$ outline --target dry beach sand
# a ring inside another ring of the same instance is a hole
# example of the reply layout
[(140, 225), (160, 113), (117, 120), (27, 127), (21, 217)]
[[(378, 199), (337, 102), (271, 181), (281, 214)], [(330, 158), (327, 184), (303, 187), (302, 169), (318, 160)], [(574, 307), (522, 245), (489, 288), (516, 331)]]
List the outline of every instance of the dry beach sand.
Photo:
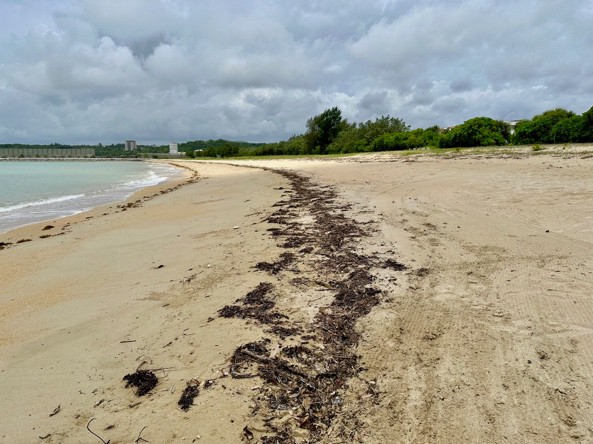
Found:
[[(198, 172), (198, 179), (165, 193), (150, 189), (121, 205), (0, 235), (6, 247), (0, 251), (0, 441), (13, 443), (142, 442), (274, 442), (457, 443), (593, 443), (593, 157), (585, 153), (558, 151), (552, 154), (419, 156), (369, 155), (329, 160), (279, 160), (179, 163)], [(140, 398), (121, 378), (138, 370), (152, 370), (159, 383)], [(177, 404), (187, 387), (199, 392), (186, 411)]]

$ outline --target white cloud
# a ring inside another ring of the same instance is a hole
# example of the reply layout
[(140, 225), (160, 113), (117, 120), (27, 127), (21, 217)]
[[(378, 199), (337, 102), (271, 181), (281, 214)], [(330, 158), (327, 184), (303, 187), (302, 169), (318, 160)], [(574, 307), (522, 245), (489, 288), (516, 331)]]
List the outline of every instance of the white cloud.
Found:
[(130, 0), (122, 1), (24, 0), (19, 2), (7, 0), (0, 4), (0, 138), (1, 142), (112, 142), (134, 137), (146, 143), (216, 137), (266, 141), (277, 140), (304, 131), (306, 119), (332, 106), (339, 106), (347, 119), (361, 121), (387, 114), (401, 118), (414, 127), (453, 124), (480, 115), (501, 118), (529, 117), (552, 107), (565, 107), (581, 113), (593, 105), (593, 61), (589, 55), (593, 42), (591, 3), (573, 0), (530, 0), (518, 3), (507, 0), (381, 0), (362, 2), (355, 0), (302, 1), (272, 0)]

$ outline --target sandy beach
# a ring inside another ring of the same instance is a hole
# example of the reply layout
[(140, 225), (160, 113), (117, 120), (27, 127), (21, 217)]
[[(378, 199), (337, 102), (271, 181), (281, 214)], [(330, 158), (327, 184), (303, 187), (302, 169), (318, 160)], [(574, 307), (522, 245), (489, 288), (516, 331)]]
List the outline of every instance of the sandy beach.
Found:
[[(540, 155), (491, 154), (438, 156), (365, 155), (324, 160), (268, 160), (225, 162), (177, 161), (198, 176), (139, 193), (128, 201), (77, 216), (30, 226), (0, 236), (0, 394), (0, 441), (14, 443), (145, 442), (221, 442), (588, 443), (593, 439), (593, 155), (571, 151)], [(154, 373), (159, 382), (141, 397), (122, 378), (143, 371)], [(195, 396), (184, 409), (179, 400), (191, 388)]]

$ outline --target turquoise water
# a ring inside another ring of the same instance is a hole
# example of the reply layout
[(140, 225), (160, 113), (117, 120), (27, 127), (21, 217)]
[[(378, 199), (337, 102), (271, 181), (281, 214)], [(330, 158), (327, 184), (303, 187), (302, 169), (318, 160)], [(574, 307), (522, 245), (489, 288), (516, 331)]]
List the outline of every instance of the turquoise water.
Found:
[(179, 169), (168, 165), (148, 162), (117, 161), (0, 161), (0, 233), (25, 225), (75, 214), (105, 204), (122, 201), (139, 189), (157, 184), (171, 178), (181, 177), (182, 173)]

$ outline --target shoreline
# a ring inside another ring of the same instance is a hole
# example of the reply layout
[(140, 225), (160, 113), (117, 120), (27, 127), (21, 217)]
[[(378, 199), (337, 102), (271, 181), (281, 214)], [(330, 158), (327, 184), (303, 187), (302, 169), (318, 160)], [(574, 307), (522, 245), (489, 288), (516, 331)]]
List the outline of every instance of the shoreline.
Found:
[[(529, 442), (537, 431), (539, 443), (586, 442), (591, 431), (593, 373), (588, 345), (593, 338), (593, 261), (589, 256), (593, 239), (587, 211), (593, 204), (590, 174), (593, 159), (571, 158), (398, 158), (379, 156), (335, 161), (179, 162), (199, 172), (200, 179), (123, 212), (123, 208), (70, 227), (64, 235), (0, 251), (8, 265), (0, 271), (0, 391), (7, 394), (1, 405), (0, 437), (16, 442), (84, 442), (91, 439), (87, 426), (107, 441), (132, 441), (140, 435), (151, 442), (232, 442), (264, 436), (327, 443), (339, 441), (374, 443), (425, 440), (441, 443), (457, 441), (495, 443), (513, 436), (514, 442)], [(140, 370), (152, 370), (159, 383), (141, 397), (121, 379)], [(177, 403), (188, 388), (197, 393), (184, 410)]]
[[(197, 172), (190, 169), (185, 166), (177, 164), (173, 161), (155, 162), (151, 159), (150, 162), (159, 163), (165, 163), (175, 167), (184, 172), (185, 177), (179, 178), (168, 178), (156, 185), (148, 186), (133, 192), (132, 194), (124, 199), (105, 204), (101, 204), (87, 210), (83, 210), (77, 213), (56, 218), (49, 218), (42, 221), (30, 223), (13, 228), (5, 232), (0, 233), (0, 250), (17, 245), (19, 240), (33, 237), (38, 233), (42, 231), (45, 226), (63, 223), (69, 225), (92, 218), (106, 215), (113, 211), (122, 210), (123, 208), (133, 204), (140, 204), (140, 201), (146, 200), (150, 197), (155, 197), (163, 191), (169, 192), (177, 187), (197, 180)], [(42, 232), (39, 236), (47, 234)], [(79, 159), (83, 161), (88, 159)]]
[[(1, 290), (0, 295), (0, 390), (4, 395), (1, 414), (7, 419), (0, 424), (0, 437), (16, 442), (37, 442), (39, 436), (51, 435), (44, 442), (84, 442), (90, 438), (84, 424), (97, 414), (104, 419), (120, 410), (131, 415), (117, 420), (119, 434), (126, 434), (125, 422), (131, 421), (128, 431), (134, 429), (137, 421), (157, 421), (162, 414), (128, 410), (123, 407), (138, 401), (131, 389), (122, 390), (118, 395), (100, 381), (112, 381), (120, 388), (122, 378), (147, 360), (158, 366), (175, 368), (166, 371), (188, 380), (195, 376), (194, 369), (224, 368), (227, 353), (234, 343), (248, 333), (235, 334), (226, 327), (207, 339), (195, 335), (224, 300), (231, 304), (233, 295), (225, 286), (230, 284), (234, 290), (250, 285), (249, 268), (243, 255), (228, 256), (227, 252), (239, 249), (265, 257), (271, 245), (259, 238), (259, 214), (275, 202), (281, 191), (267, 191), (284, 183), (269, 173), (228, 167), (183, 164), (191, 169), (199, 170), (200, 180), (165, 193), (166, 189), (156, 192), (140, 205), (125, 211), (121, 208), (70, 225), (64, 234), (2, 250), (4, 265), (0, 271)], [(196, 339), (202, 344), (200, 354), (180, 359), (175, 350)], [(195, 301), (184, 293), (197, 285), (209, 293)], [(244, 409), (243, 402), (238, 398), (230, 403), (232, 411), (223, 414), (231, 417)], [(174, 430), (166, 428), (161, 442), (171, 441)], [(50, 417), (45, 409), (55, 410), (59, 404), (61, 414)], [(203, 363), (188, 367), (187, 359), (197, 359)], [(214, 410), (207, 415), (213, 421), (221, 415)], [(168, 396), (157, 401), (168, 404)], [(194, 321), (184, 325), (189, 315)], [(248, 197), (244, 194), (246, 188), (252, 191)], [(241, 431), (231, 428), (235, 437)], [(92, 407), (101, 404), (99, 411)]]

